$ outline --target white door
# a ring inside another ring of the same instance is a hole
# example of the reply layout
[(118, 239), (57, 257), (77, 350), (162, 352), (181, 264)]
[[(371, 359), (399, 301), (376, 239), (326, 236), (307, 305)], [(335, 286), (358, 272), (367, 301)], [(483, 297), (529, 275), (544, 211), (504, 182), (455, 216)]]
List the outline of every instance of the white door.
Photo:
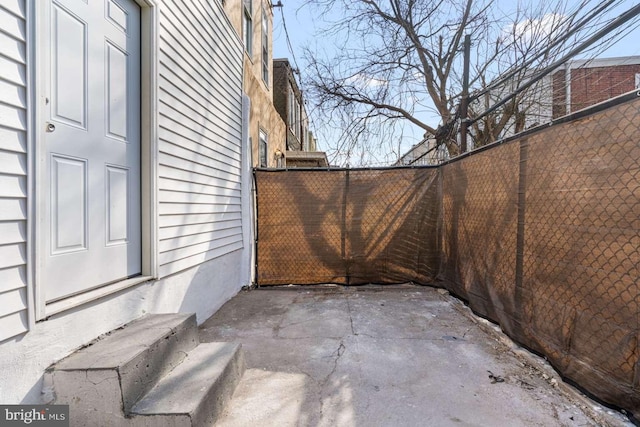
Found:
[(47, 7), (48, 40), (45, 112), (44, 135), (46, 172), (40, 194), (45, 200), (44, 237), (44, 256), (41, 280), (48, 302), (140, 274), (141, 270), (140, 197), (140, 8), (133, 0), (52, 0)]

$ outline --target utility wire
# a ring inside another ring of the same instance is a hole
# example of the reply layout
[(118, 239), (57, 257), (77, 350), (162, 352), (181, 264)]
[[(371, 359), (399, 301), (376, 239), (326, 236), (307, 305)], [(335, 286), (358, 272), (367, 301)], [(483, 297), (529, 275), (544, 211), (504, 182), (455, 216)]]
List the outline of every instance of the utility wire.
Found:
[(476, 99), (493, 89), (494, 89), (510, 80), (524, 68), (530, 67), (535, 61), (551, 52), (551, 50), (560, 44), (565, 42), (570, 37), (578, 31), (594, 18), (605, 11), (608, 7), (617, 0), (610, 0), (604, 3), (599, 7), (593, 10), (589, 15), (584, 17), (577, 23), (564, 35), (556, 39), (545, 49), (532, 57), (523, 64), (502, 76), (483, 89), (469, 96), (470, 100)]
[(553, 63), (520, 86), (513, 92), (499, 101), (489, 108), (472, 119), (468, 119), (468, 124), (472, 124), (478, 121), (484, 116), (493, 112), (516, 96), (516, 95), (530, 87), (561, 65), (566, 62), (572, 57), (586, 49), (594, 43), (618, 28), (622, 25), (640, 14), (640, 3), (625, 12), (611, 22), (599, 31), (575, 48)]
[(298, 65), (297, 61), (290, 39), (283, 10), (284, 6), (280, 0), (274, 7), (278, 7), (280, 10), (281, 18), (285, 35), (285, 37), (288, 49), (291, 54), (293, 61), (295, 65), (296, 71), (299, 75), (300, 69)]

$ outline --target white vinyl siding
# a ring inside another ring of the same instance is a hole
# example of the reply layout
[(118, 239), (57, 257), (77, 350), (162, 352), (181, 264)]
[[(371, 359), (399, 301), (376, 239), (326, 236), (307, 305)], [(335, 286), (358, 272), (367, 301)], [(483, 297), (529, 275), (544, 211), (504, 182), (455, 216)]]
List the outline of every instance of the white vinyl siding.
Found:
[(26, 5), (24, 0), (0, 0), (0, 342), (28, 330), (27, 300), (27, 120), (26, 19)]
[(159, 99), (158, 108), (159, 136), (158, 177), (159, 195), (159, 275), (163, 277), (242, 248), (241, 196), (242, 76), (243, 44), (226, 20), (225, 14), (218, 2), (206, 0), (174, 0), (162, 2), (160, 10), (159, 45)]

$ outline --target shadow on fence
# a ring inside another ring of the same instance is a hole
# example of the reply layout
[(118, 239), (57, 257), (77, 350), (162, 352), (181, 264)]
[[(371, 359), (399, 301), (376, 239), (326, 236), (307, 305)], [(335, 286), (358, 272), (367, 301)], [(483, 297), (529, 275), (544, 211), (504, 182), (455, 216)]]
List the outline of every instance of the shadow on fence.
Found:
[(258, 203), (257, 281), (258, 285), (335, 283), (346, 284), (414, 282), (442, 286), (466, 300), (474, 311), (499, 323), (505, 332), (518, 342), (546, 356), (561, 373), (607, 403), (627, 409), (640, 419), (640, 142), (640, 101), (626, 97), (598, 110), (493, 146), (435, 168), (256, 171)]

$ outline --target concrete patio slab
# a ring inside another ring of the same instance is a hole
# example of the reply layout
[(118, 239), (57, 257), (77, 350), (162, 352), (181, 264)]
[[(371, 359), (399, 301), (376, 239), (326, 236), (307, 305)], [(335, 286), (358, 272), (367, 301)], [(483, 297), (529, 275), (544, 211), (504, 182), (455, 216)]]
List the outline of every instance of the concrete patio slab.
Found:
[(332, 287), (293, 287), (255, 290), (240, 293), (200, 327), (200, 341), (233, 341), (242, 343), (245, 351), (247, 370), (227, 408), (216, 425), (225, 426), (564, 426), (632, 425), (620, 414), (591, 401), (564, 384), (544, 361), (520, 349), (484, 321), (475, 317), (457, 300), (442, 291), (426, 287), (401, 286), (391, 287), (366, 286), (354, 288)]

